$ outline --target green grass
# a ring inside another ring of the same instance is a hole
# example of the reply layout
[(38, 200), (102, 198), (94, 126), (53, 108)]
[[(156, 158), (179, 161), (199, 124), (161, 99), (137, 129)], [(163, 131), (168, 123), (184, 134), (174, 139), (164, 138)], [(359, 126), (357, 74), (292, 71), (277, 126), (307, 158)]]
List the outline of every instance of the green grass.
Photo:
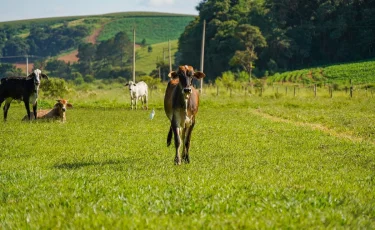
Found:
[[(67, 112), (67, 122), (20, 122), (25, 112), (22, 104), (13, 103), (10, 109), (8, 123), (0, 122), (2, 136), (0, 150), (0, 229), (70, 228), (89, 229), (97, 228), (142, 229), (209, 229), (290, 228), (295, 229), (318, 228), (375, 229), (374, 191), (375, 179), (375, 143), (361, 132), (355, 136), (365, 138), (360, 141), (329, 134), (329, 132), (304, 126), (299, 123), (298, 115), (304, 116), (303, 121), (324, 125), (341, 133), (347, 119), (365, 117), (361, 125), (347, 127), (354, 133), (367, 125), (375, 123), (374, 110), (375, 100), (371, 99), (321, 98), (315, 100), (247, 96), (236, 94), (231, 98), (224, 92), (217, 97), (213, 89), (206, 89), (202, 98), (191, 145), (191, 163), (174, 166), (174, 147), (165, 147), (169, 123), (162, 109), (163, 89), (155, 90), (150, 99), (150, 107), (156, 108), (156, 116), (151, 122), (148, 118), (150, 111), (129, 111), (128, 91), (115, 87), (107, 90), (90, 90), (74, 93), (68, 96), (75, 107)], [(43, 98), (40, 103), (46, 109), (52, 99)], [(337, 119), (332, 115), (326, 118), (332, 111), (340, 115)], [(282, 120), (270, 119), (269, 115), (276, 117)], [(333, 119), (332, 128), (328, 122)]]
[[(137, 51), (136, 69), (138, 70), (146, 73), (150, 73), (152, 70), (156, 69), (156, 64), (157, 60), (163, 60), (163, 48), (165, 51), (165, 63), (169, 63), (168, 44), (168, 42), (161, 42), (163, 43), (153, 44), (152, 47), (152, 52), (150, 53), (148, 52), (148, 48), (147, 46), (142, 48), (137, 48), (136, 53)], [(178, 40), (172, 40), (174, 41), (170, 41), (171, 46), (172, 66), (174, 63), (174, 56), (177, 51), (178, 47)]]
[(324, 67), (320, 67), (293, 71), (289, 71), (282, 73), (278, 73), (273, 76), (268, 78), (268, 81), (275, 82), (281, 82), (306, 83), (322, 82), (344, 84), (349, 84), (351, 79), (353, 84), (366, 84), (375, 82), (375, 60), (368, 60), (359, 62), (342, 64), (332, 65)]
[(131, 39), (133, 36), (133, 28), (136, 27), (136, 43), (141, 43), (143, 39), (146, 39), (147, 44), (154, 44), (164, 42), (169, 39), (174, 40), (178, 39), (180, 35), (184, 30), (188, 23), (195, 18), (192, 16), (132, 16), (134, 17), (129, 16), (124, 18), (115, 20), (107, 24), (98, 38), (101, 41), (106, 40), (115, 36), (118, 32), (125, 31)]

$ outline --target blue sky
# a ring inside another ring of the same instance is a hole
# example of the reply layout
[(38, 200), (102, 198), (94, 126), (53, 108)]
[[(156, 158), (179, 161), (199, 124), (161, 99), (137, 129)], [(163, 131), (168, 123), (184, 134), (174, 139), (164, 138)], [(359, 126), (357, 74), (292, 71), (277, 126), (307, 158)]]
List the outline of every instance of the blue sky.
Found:
[(149, 11), (164, 12), (199, 15), (195, 8), (202, 0), (0, 0), (0, 22), (27, 19), (51, 17), (86, 15), (92, 15), (118, 12), (139, 11)]

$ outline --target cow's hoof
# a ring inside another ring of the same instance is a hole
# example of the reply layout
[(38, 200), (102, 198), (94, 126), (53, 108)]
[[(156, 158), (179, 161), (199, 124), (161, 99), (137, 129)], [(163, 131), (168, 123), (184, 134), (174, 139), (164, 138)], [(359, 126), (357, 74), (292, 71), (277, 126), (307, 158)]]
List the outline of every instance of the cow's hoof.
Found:
[(174, 162), (176, 166), (177, 165), (181, 165), (181, 159), (176, 158)]
[(183, 155), (183, 159), (184, 163), (190, 163), (189, 156), (185, 155), (184, 157)]

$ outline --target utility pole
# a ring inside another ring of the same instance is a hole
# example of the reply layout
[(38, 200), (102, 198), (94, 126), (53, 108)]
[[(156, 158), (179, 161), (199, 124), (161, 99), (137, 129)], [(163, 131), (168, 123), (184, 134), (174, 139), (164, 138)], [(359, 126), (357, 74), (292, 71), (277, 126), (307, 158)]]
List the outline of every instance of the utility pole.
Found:
[(27, 77), (29, 75), (28, 64), (28, 55), (24, 56), (26, 57), (26, 71)]
[[(205, 41), (205, 34), (206, 20), (204, 20), (203, 23), (203, 28), (202, 41), (201, 56), (200, 67), (200, 71), (203, 72), (204, 66), (204, 57)], [(203, 91), (203, 79), (204, 78), (200, 79), (200, 92), (202, 95)]]
[[(158, 70), (159, 78), (161, 82), (161, 69), (159, 64)], [(157, 56), (157, 63), (159, 63), (159, 56)]]
[(133, 81), (135, 84), (135, 52), (136, 54), (135, 50), (136, 46), (135, 48), (135, 27), (133, 27)]
[(172, 72), (172, 67), (171, 52), (171, 46), (169, 38), (168, 40), (168, 44), (169, 58), (169, 72)]

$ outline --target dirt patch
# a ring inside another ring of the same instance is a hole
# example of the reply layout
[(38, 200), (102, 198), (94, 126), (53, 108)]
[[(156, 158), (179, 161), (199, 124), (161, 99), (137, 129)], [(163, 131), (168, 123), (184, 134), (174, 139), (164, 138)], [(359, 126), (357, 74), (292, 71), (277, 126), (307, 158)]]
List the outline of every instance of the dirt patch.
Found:
[[(79, 58), (77, 57), (78, 51), (79, 50), (75, 50), (65, 55), (59, 57), (58, 60), (61, 60), (67, 63), (69, 62), (72, 63), (78, 62)], [(94, 32), (84, 40), (89, 43), (95, 44), (97, 43), (97, 39), (100, 34), (102, 31), (106, 23), (99, 28), (95, 30), (94, 31)]]
[(72, 52), (65, 55), (59, 57), (58, 60), (61, 60), (67, 63), (69, 62), (72, 63), (78, 62), (78, 60), (79, 60), (77, 56), (78, 52), (78, 50), (76, 50), (72, 51)]
[(110, 22), (107, 22), (103, 24), (102, 23), (101, 27), (95, 30), (94, 31), (91, 35), (86, 38), (86, 41), (90, 43), (95, 44), (97, 43), (97, 39), (100, 34), (104, 28), (105, 25), (109, 23)]
[[(23, 69), (22, 70), (25, 74), (27, 71), (27, 67), (26, 63), (16, 63), (14, 64), (16, 67), (17, 68)], [(29, 63), (28, 70), (29, 70), (29, 74), (33, 69), (34, 65), (33, 63)]]

